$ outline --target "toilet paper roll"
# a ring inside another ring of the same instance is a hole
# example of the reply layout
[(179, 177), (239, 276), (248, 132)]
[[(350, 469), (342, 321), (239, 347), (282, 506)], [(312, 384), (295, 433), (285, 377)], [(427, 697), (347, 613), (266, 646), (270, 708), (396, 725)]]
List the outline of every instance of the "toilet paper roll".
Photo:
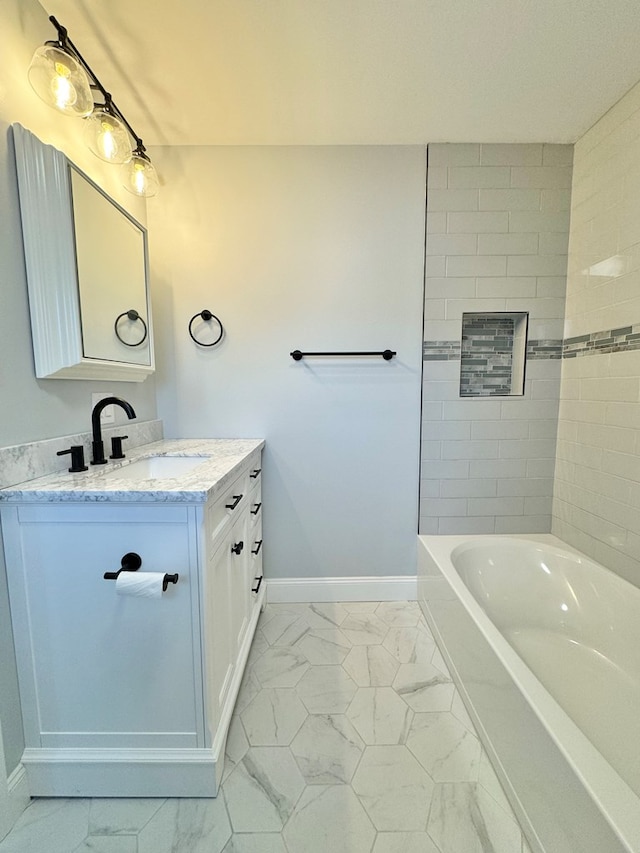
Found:
[(163, 593), (163, 587), (164, 573), (154, 572), (141, 572), (121, 571), (116, 580), (116, 591), (118, 595), (148, 598), (160, 598)]

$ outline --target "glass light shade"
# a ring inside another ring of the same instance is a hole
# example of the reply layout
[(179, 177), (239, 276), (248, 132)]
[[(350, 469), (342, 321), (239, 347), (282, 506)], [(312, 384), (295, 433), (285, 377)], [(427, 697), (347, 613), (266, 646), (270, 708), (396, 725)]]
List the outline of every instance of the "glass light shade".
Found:
[(151, 162), (144, 156), (138, 153), (134, 153), (131, 159), (123, 168), (123, 173), (124, 187), (130, 192), (136, 195), (144, 197), (149, 197), (153, 196), (157, 193), (159, 186), (159, 181), (156, 170)]
[(121, 120), (103, 108), (97, 107), (86, 120), (84, 133), (86, 142), (91, 151), (99, 158), (109, 163), (120, 164), (128, 162), (132, 155), (132, 148), (129, 133)]
[(93, 111), (93, 97), (87, 74), (77, 60), (63, 49), (55, 45), (45, 44), (35, 51), (28, 73), (29, 82), (38, 96), (46, 103), (66, 115), (80, 117), (88, 116)]

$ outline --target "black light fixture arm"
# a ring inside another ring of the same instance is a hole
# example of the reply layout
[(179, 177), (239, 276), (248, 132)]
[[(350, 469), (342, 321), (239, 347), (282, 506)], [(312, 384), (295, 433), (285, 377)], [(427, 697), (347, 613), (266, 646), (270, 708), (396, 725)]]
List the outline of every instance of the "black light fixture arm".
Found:
[(58, 22), (54, 15), (48, 17), (58, 34), (58, 42), (53, 42), (72, 55), (81, 65), (89, 77), (91, 88), (99, 91), (104, 99), (103, 108), (121, 120), (136, 143), (135, 153), (149, 159), (145, 153), (146, 149), (141, 138), (137, 134), (113, 100), (111, 95), (102, 84), (99, 79), (69, 37), (67, 29)]

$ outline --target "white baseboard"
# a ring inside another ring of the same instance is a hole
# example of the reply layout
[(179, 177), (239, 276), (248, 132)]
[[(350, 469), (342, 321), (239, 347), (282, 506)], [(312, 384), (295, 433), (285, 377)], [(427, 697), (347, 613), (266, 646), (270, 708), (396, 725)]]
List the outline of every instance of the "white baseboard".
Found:
[(23, 757), (31, 793), (36, 797), (94, 797), (101, 798), (124, 797), (166, 797), (207, 798), (216, 796), (216, 762), (212, 749), (89, 749), (60, 749), (26, 748)]
[(354, 601), (417, 601), (417, 576), (391, 576), (288, 578), (265, 579), (267, 584), (267, 601), (274, 603), (295, 603)]

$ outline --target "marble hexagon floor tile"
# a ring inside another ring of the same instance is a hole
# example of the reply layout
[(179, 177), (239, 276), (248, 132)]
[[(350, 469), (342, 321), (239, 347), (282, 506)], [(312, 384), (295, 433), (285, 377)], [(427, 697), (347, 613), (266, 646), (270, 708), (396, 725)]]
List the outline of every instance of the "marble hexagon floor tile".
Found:
[(502, 787), (494, 770), (484, 750), (482, 750), (479, 763), (478, 782), (494, 799), (506, 814), (511, 814), (511, 808)]
[(298, 684), (296, 689), (299, 696), (309, 712), (315, 714), (329, 713), (341, 714), (345, 712), (358, 688), (344, 669), (340, 666), (313, 666), (304, 675)]
[(234, 709), (234, 714), (239, 714), (252, 700), (262, 688), (260, 683), (253, 671), (253, 667), (247, 667), (244, 673)]
[(428, 826), (428, 833), (438, 846), (442, 853), (486, 853), (515, 853), (522, 848), (522, 836), (519, 828), (512, 818), (506, 815), (489, 794), (479, 785), (472, 783), (447, 783), (435, 786)]
[(276, 616), (272, 619), (261, 629), (265, 640), (271, 646), (294, 646), (310, 629), (308, 622), (303, 618), (296, 614), (284, 613)]
[(225, 754), (225, 760), (223, 774), (223, 782), (242, 759), (247, 752), (250, 746), (239, 715), (235, 713), (231, 720), (226, 743)]
[(225, 847), (223, 853), (287, 853), (281, 834), (267, 833), (252, 833), (250, 834), (242, 833), (240, 834), (234, 834)]
[(347, 611), (341, 603), (326, 603), (308, 604), (304, 616), (311, 628), (322, 630), (340, 626), (348, 615)]
[(357, 602), (342, 602), (342, 605), (348, 613), (369, 613), (374, 612), (379, 604), (379, 602), (363, 601)]
[(105, 836), (110, 835), (135, 835), (141, 830), (164, 804), (164, 799), (139, 798), (134, 800), (130, 799), (108, 798), (94, 798), (90, 803), (88, 834)]
[(253, 666), (251, 671), (263, 688), (288, 687), (295, 687), (309, 668), (309, 664), (306, 658), (301, 652), (285, 647), (270, 647), (258, 660)]
[(402, 697), (415, 712), (433, 712), (450, 710), (455, 689), (450, 678), (428, 662), (401, 664), (396, 677), (393, 683), (393, 687), (397, 694)]
[(344, 668), (359, 687), (374, 687), (391, 686), (400, 665), (398, 661), (381, 645), (361, 645), (353, 647), (342, 663)]
[(431, 663), (445, 675), (449, 675), (449, 670), (445, 661), (440, 651), (436, 646), (431, 657)]
[(397, 745), (405, 742), (414, 713), (392, 688), (382, 687), (380, 688), (359, 688), (347, 710), (347, 715), (366, 744), (373, 745)]
[(269, 833), (280, 832), (290, 816), (294, 806), (305, 787), (305, 782), (289, 749), (285, 747), (256, 747), (250, 749), (225, 782), (224, 796), (234, 832), (246, 833), (259, 832)]
[(247, 661), (247, 666), (252, 666), (257, 660), (269, 647), (269, 643), (261, 630), (257, 630), (256, 629)]
[(363, 752), (365, 745), (350, 721), (343, 715), (309, 715), (291, 745), (291, 750), (308, 785), (309, 784), (349, 784)]
[(330, 629), (312, 629), (296, 644), (296, 648), (302, 652), (312, 665), (336, 665), (342, 663), (352, 648), (351, 644), (338, 628)]
[(424, 832), (379, 832), (377, 836), (376, 840), (372, 853), (440, 853), (431, 838)]
[(416, 602), (402, 602), (390, 601), (379, 604), (375, 612), (383, 621), (392, 626), (416, 626), (422, 617), (420, 609)]
[(464, 781), (475, 782), (478, 778), (481, 750), (480, 741), (449, 712), (442, 713), (415, 714), (407, 739), (407, 746), (436, 782), (447, 782)]
[(430, 662), (436, 649), (435, 641), (427, 630), (420, 626), (414, 627), (398, 626), (391, 626), (383, 642), (383, 646), (402, 664), (413, 663)]
[[(349, 602), (338, 604), (268, 604), (260, 620), (228, 734), (222, 787), (216, 800), (158, 799), (35, 800), (0, 846), (0, 853), (530, 853), (486, 755), (482, 752), (472, 723), (450, 679), (449, 672), (422, 617), (414, 625), (398, 624), (415, 619), (416, 606), (393, 602)], [(437, 691), (453, 690), (450, 711), (436, 710), (445, 699)]]
[(390, 627), (373, 612), (365, 612), (363, 613), (351, 613), (347, 617), (341, 624), (341, 629), (349, 641), (354, 645), (360, 645), (377, 644), (382, 643)]
[(297, 804), (283, 834), (288, 850), (297, 853), (359, 853), (370, 853), (376, 834), (375, 829), (351, 786), (339, 785), (330, 786), (311, 786), (307, 787)]
[(33, 800), (17, 821), (12, 831), (0, 844), (1, 853), (69, 853), (77, 848), (87, 836), (89, 823), (90, 799), (45, 798)]
[(428, 813), (434, 786), (432, 780), (408, 749), (403, 746), (367, 746), (352, 782), (352, 786), (377, 829), (381, 831), (425, 831)]
[(293, 688), (268, 688), (260, 691), (240, 715), (247, 740), (251, 746), (278, 746), (289, 745), (307, 716), (307, 711)]
[(233, 833), (223, 798), (219, 797), (215, 799), (168, 799), (138, 835), (138, 853), (175, 853), (183, 850), (192, 853), (220, 853)]
[(475, 734), (475, 728), (461, 697), (458, 691), (456, 689), (452, 702), (451, 711), (462, 724), (470, 731)]
[(137, 835), (95, 835), (89, 836), (71, 853), (138, 853), (138, 842)]

